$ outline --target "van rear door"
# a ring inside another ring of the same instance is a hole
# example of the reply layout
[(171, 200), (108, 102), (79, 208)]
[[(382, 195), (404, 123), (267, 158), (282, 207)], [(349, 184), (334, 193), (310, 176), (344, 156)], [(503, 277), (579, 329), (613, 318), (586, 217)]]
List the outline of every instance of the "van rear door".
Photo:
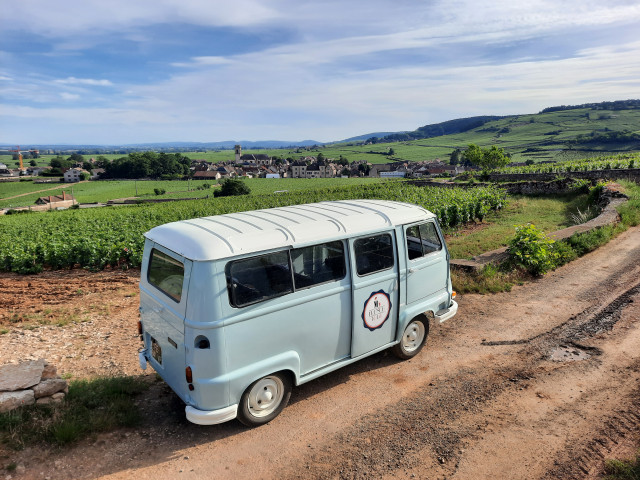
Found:
[(191, 261), (157, 245), (150, 245), (145, 248), (140, 287), (140, 310), (144, 333), (144, 340), (148, 359), (153, 367), (172, 388), (182, 397), (187, 387), (184, 373), (185, 361), (184, 328), (188, 288), (192, 265)]
[(352, 270), (353, 300), (353, 316), (351, 357), (354, 358), (386, 345), (395, 339), (399, 298), (398, 287), (398, 265), (396, 254), (395, 236), (394, 231), (390, 231), (350, 240)]

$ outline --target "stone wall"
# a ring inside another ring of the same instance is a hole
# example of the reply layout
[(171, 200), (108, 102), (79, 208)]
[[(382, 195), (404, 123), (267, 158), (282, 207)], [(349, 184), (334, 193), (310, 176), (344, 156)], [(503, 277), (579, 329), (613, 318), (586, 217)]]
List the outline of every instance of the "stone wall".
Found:
[(56, 367), (42, 359), (39, 360), (5, 364), (0, 366), (0, 413), (9, 411), (24, 405), (57, 403), (62, 401), (68, 391), (68, 385), (66, 381), (58, 376)]

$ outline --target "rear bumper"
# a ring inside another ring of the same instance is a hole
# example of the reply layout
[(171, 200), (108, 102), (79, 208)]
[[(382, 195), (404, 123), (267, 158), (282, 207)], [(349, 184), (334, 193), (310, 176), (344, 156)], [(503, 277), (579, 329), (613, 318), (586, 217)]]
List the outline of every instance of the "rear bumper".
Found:
[(238, 405), (237, 404), (217, 410), (200, 410), (188, 405), (185, 409), (187, 420), (198, 425), (212, 425), (222, 423), (236, 418)]
[(435, 313), (435, 318), (441, 323), (451, 318), (456, 315), (458, 308), (458, 303), (453, 300), (451, 301), (451, 305), (448, 309), (441, 310)]

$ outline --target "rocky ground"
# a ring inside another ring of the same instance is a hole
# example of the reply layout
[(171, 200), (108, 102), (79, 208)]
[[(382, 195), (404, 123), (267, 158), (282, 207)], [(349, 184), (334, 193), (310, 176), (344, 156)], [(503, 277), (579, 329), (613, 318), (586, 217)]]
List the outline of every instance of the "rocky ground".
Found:
[(0, 342), (1, 360), (43, 357), (57, 365), (59, 373), (74, 378), (101, 375), (139, 375), (153, 385), (140, 399), (144, 420), (140, 427), (99, 435), (62, 450), (39, 447), (17, 452), (0, 449), (0, 464), (16, 463), (16, 470), (0, 472), (0, 478), (154, 478), (303, 478), (382, 478), (393, 479), (430, 478), (499, 478), (564, 479), (599, 478), (605, 457), (629, 455), (640, 442), (640, 227), (626, 232), (606, 246), (535, 281), (499, 295), (461, 295), (458, 315), (442, 325), (433, 325), (427, 347), (414, 359), (402, 362), (383, 352), (294, 389), (290, 405), (269, 425), (249, 430), (235, 421), (208, 427), (189, 424), (184, 418), (184, 404), (149, 370), (143, 373), (137, 365), (138, 272), (48, 272), (35, 276), (0, 275)]

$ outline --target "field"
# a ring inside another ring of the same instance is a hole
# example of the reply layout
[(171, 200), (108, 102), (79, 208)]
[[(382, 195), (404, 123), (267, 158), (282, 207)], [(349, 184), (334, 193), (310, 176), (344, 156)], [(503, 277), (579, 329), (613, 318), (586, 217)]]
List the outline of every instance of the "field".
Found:
[(403, 182), (380, 182), (372, 184), (286, 192), (277, 194), (214, 198), (159, 204), (72, 210), (0, 216), (0, 269), (22, 273), (39, 272), (45, 267), (54, 269), (80, 267), (99, 269), (109, 266), (117, 267), (139, 266), (141, 259), (145, 232), (157, 225), (183, 219), (264, 208), (331, 200), (370, 198), (404, 201), (421, 205), (437, 214), (442, 225), (451, 226), (477, 218), (483, 218), (489, 211), (501, 208), (507, 199), (504, 191), (496, 188), (454, 189), (430, 187), (416, 187)]
[[(125, 180), (106, 180), (70, 184), (68, 183), (38, 184), (31, 182), (0, 182), (0, 208), (12, 208), (33, 205), (40, 196), (57, 195), (64, 191), (74, 196), (79, 203), (104, 203), (110, 200), (135, 197), (139, 198), (198, 198), (212, 195), (212, 189), (203, 189), (207, 185), (212, 186), (218, 183), (214, 180), (189, 180), (159, 181), (147, 180), (143, 181)], [(291, 192), (334, 187), (375, 183), (385, 180), (377, 178), (330, 178), (326, 179), (245, 179), (246, 184), (250, 187), (252, 194), (261, 195), (284, 191)], [(154, 193), (155, 188), (163, 189), (167, 192), (160, 197)]]

